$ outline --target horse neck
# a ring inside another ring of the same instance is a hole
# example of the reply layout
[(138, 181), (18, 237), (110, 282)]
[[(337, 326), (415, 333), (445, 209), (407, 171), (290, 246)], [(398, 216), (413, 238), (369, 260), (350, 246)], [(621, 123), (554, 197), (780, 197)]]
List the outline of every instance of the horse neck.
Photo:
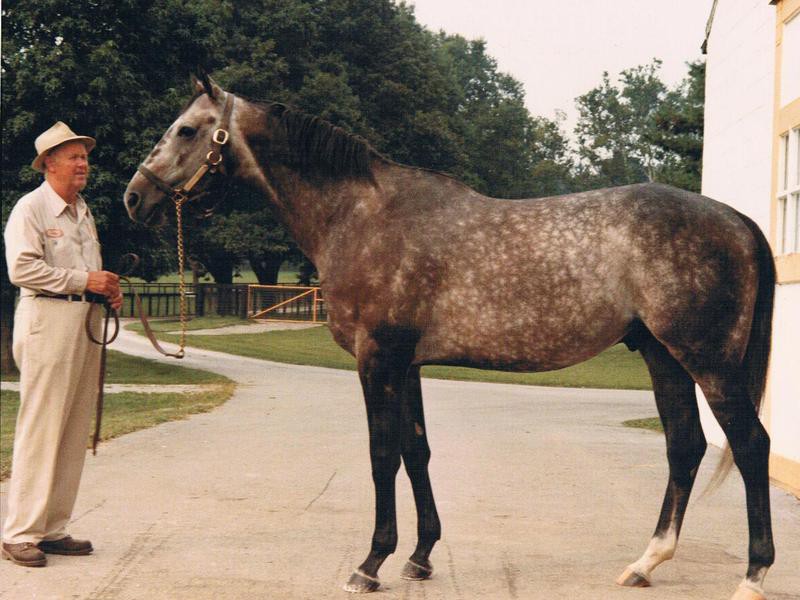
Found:
[(300, 247), (316, 263), (330, 246), (336, 230), (352, 217), (354, 207), (364, 192), (365, 184), (352, 178), (308, 180), (290, 169), (283, 167), (272, 168), (273, 180), (278, 193), (277, 208), (290, 232)]
[(273, 206), (291, 235), (300, 248), (315, 264), (319, 270), (327, 250), (331, 247), (337, 230), (345, 223), (351, 223), (359, 211), (357, 207), (373, 203), (377, 193), (374, 180), (363, 176), (330, 176), (314, 173), (302, 175), (295, 168), (286, 166), (278, 159), (270, 155), (269, 142), (265, 137), (264, 122), (271, 118), (261, 107), (244, 102), (236, 118), (237, 133), (247, 142), (237, 149), (237, 167), (236, 176), (259, 188)]
[(334, 178), (311, 178), (302, 176), (292, 169), (281, 165), (261, 164), (261, 177), (255, 180), (300, 249), (312, 260), (320, 272), (324, 269), (325, 259), (335, 242), (337, 233), (357, 219), (357, 207), (375, 194), (374, 185), (368, 181), (352, 177)]

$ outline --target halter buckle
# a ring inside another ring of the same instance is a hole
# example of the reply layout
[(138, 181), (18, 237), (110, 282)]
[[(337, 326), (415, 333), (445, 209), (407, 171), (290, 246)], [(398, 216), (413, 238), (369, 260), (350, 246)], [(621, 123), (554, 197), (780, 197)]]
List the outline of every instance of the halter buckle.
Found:
[(212, 141), (217, 144), (221, 145), (225, 145), (229, 138), (229, 133), (226, 129), (219, 128), (214, 131), (212, 137)]
[(218, 166), (222, 161), (222, 154), (214, 150), (208, 151), (208, 153), (206, 158), (207, 162), (212, 168)]

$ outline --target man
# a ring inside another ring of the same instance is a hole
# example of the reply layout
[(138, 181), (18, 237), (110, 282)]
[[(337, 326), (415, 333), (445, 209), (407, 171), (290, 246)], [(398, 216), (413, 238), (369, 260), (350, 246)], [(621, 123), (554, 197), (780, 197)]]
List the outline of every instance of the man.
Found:
[[(2, 535), (2, 557), (22, 566), (45, 566), (46, 554), (85, 555), (93, 551), (91, 542), (74, 539), (65, 532), (76, 499), (97, 392), (101, 348), (89, 340), (84, 328), (86, 315), (93, 303), (109, 302), (116, 310), (122, 303), (118, 275), (102, 270), (99, 242), (91, 213), (80, 193), (86, 185), (89, 171), (88, 154), (95, 146), (94, 138), (77, 135), (60, 121), (35, 139), (36, 157), (31, 166), (46, 176), (41, 186), (18, 201), (9, 218), (4, 235), (10, 281), (22, 290), (15, 314), (13, 357), (20, 371), (20, 406), (17, 420), (7, 510)], [(92, 325), (96, 340), (101, 338), (102, 310), (95, 309)]]

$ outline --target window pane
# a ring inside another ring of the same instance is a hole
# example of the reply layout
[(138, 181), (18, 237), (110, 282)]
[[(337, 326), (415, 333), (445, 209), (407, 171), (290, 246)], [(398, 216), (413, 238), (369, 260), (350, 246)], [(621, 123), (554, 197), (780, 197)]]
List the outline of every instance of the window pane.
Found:
[(792, 202), (794, 214), (792, 232), (793, 241), (792, 252), (800, 252), (800, 193), (796, 193), (792, 195)]
[(789, 21), (785, 23), (783, 29), (781, 65), (781, 106), (785, 106), (800, 96), (800, 17), (796, 16)]
[(788, 133), (781, 136), (780, 140), (779, 173), (779, 190), (784, 191), (788, 188), (789, 154), (789, 136)]
[(786, 219), (787, 197), (784, 196), (778, 199), (777, 222), (777, 243), (776, 254), (784, 254), (786, 247), (785, 243), (786, 235)]
[(797, 251), (797, 225), (798, 221), (797, 208), (797, 201), (799, 194), (795, 193), (784, 198), (783, 241), (783, 254), (789, 254)]
[(793, 130), (795, 144), (794, 145), (794, 187), (800, 186), (800, 127)]

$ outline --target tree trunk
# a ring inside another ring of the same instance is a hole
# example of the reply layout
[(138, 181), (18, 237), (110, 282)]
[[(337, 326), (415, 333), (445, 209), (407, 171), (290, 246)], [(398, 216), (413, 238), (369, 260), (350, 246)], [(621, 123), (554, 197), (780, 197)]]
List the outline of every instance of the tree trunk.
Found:
[(257, 278), (259, 284), (266, 285), (272, 285), (277, 284), (280, 267), (283, 263), (285, 259), (283, 254), (276, 254), (267, 253), (257, 255), (253, 254), (248, 256), (248, 260)]
[(212, 276), (215, 282), (221, 284), (233, 284), (234, 261), (227, 257), (216, 257), (212, 260), (209, 260), (205, 267)]
[(233, 295), (231, 289), (223, 285), (233, 283), (234, 260), (226, 256), (220, 256), (208, 260), (205, 265), (208, 271), (212, 276), (217, 284), (223, 284), (217, 286), (216, 301), (216, 313), (221, 316), (233, 314), (232, 309), (232, 301)]
[(204, 265), (190, 256), (186, 258), (189, 264), (192, 272), (192, 282), (195, 287), (199, 284), (200, 277), (206, 276), (207, 271)]

